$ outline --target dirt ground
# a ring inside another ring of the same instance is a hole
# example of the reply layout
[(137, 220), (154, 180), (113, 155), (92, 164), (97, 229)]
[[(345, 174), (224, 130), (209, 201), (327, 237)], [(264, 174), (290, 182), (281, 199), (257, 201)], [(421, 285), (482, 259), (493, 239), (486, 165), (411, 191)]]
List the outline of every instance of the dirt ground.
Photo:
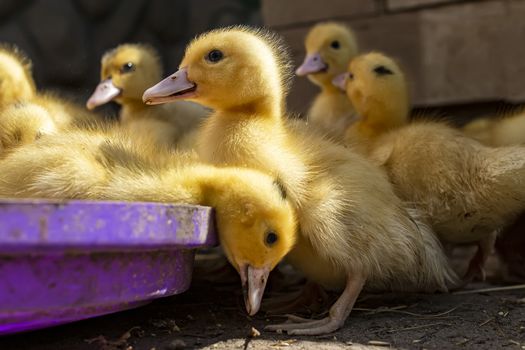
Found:
[[(279, 322), (284, 318), (261, 313), (252, 319), (245, 312), (239, 283), (218, 284), (196, 279), (189, 291), (181, 295), (159, 300), (141, 308), (49, 329), (0, 338), (0, 350), (40, 349), (45, 350), (76, 350), (91, 349), (112, 350), (123, 349), (127, 350), (226, 349), (373, 349), (377, 348), (418, 349), (525, 349), (525, 288), (508, 291), (490, 292), (478, 292), (470, 294), (403, 294), (364, 295), (357, 304), (342, 330), (329, 335), (313, 337), (299, 337), (263, 331), (265, 324)], [(477, 284), (468, 287), (477, 289), (494, 286)], [(252, 327), (261, 332), (257, 337), (252, 337)]]

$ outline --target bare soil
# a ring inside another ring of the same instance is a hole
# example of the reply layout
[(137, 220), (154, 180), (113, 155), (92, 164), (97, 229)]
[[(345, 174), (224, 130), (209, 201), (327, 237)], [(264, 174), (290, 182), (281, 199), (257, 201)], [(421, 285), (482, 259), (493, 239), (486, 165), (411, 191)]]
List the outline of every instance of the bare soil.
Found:
[[(0, 350), (40, 349), (45, 350), (73, 350), (92, 349), (113, 350), (122, 349), (167, 350), (200, 348), (209, 349), (362, 349), (383, 348), (412, 349), (525, 349), (525, 289), (494, 292), (478, 292), (470, 294), (397, 294), (367, 295), (359, 301), (343, 329), (330, 335), (313, 337), (297, 337), (263, 331), (265, 324), (284, 321), (282, 317), (260, 314), (252, 318), (245, 312), (239, 283), (220, 284), (199, 280), (194, 282), (190, 290), (181, 295), (159, 300), (141, 308), (49, 329), (0, 338)], [(468, 287), (477, 289), (494, 286), (477, 284)]]

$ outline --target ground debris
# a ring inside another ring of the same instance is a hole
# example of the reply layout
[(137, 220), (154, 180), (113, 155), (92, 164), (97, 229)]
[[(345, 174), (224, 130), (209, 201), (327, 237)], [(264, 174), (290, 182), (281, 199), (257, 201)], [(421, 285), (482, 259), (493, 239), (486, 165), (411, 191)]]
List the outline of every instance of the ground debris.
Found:
[(272, 347), (287, 347), (296, 342), (298, 341), (295, 339), (289, 339), (287, 340), (282, 340), (275, 343), (271, 344)]
[(370, 340), (369, 342), (368, 340), (368, 345), (379, 346), (390, 346), (392, 345), (388, 342), (376, 340)]
[(463, 339), (455, 343), (457, 344), (454, 344), (459, 346), (464, 345), (470, 341), (471, 340), (467, 338), (463, 338)]
[(249, 336), (251, 338), (259, 337), (261, 335), (260, 330), (259, 332), (256, 328), (252, 327), (251, 328)]
[(389, 333), (399, 332), (403, 331), (407, 331), (418, 330), (418, 329), (431, 327), (438, 326), (451, 326), (453, 325), (448, 323), (442, 322), (435, 322), (437, 323), (433, 323), (420, 325), (408, 327), (403, 328), (393, 329), (388, 330)]
[(84, 341), (89, 344), (98, 343), (100, 347), (100, 350), (118, 350), (123, 349), (130, 350), (133, 348), (127, 344), (132, 335), (132, 332), (136, 330), (139, 332), (139, 336), (143, 335), (143, 332), (139, 326), (133, 327), (123, 334), (116, 340), (108, 340), (104, 335), (100, 335), (94, 338), (86, 339)]
[(180, 332), (180, 329), (176, 323), (173, 319), (166, 318), (164, 319), (154, 319), (150, 320), (150, 323), (155, 327), (163, 330), (167, 330), (170, 332)]
[(164, 350), (181, 350), (186, 348), (187, 346), (185, 342), (183, 340), (179, 339), (175, 339), (165, 346)]

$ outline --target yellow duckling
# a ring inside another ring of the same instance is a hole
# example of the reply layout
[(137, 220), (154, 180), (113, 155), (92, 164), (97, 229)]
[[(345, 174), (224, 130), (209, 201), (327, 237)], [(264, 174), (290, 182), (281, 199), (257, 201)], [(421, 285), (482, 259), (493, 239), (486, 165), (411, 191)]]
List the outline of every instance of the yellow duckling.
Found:
[[(364, 285), (371, 289), (432, 291), (445, 290), (455, 277), (449, 267), (436, 237), (412, 210), (407, 210), (395, 195), (385, 173), (362, 157), (307, 130), (302, 123), (293, 124), (284, 118), (284, 100), (291, 71), (286, 50), (277, 36), (268, 32), (241, 26), (215, 30), (202, 35), (189, 45), (178, 71), (144, 93), (144, 100), (150, 104), (163, 103), (181, 99), (190, 99), (215, 110), (203, 126), (199, 140), (199, 152), (202, 159), (218, 165), (253, 167), (280, 179), (284, 190), (297, 211), (300, 230), (296, 235), (296, 244), (291, 249), (277, 248), (271, 258), (263, 251), (242, 246), (234, 247), (227, 254), (234, 262), (237, 256), (248, 256), (261, 262), (261, 266), (248, 273), (249, 287), (246, 305), (247, 312), (252, 315), (258, 311), (264, 288), (264, 282), (271, 270), (275, 255), (279, 260), (288, 254), (290, 262), (302, 270), (308, 278), (328, 288), (344, 290), (325, 319), (271, 326), (270, 330), (284, 329), (291, 334), (321, 334), (331, 332), (342, 327)], [(277, 239), (284, 239), (283, 232)]]
[(465, 125), (462, 130), (466, 135), (475, 139), (486, 145), (495, 147), (525, 144), (525, 108), (518, 111), (510, 113), (505, 113), (496, 117), (479, 118)]
[(489, 148), (442, 123), (432, 122), (415, 122), (407, 125), (409, 108), (406, 87), (401, 70), (393, 60), (381, 54), (373, 53), (357, 57), (350, 63), (344, 84), (348, 95), (359, 114), (363, 115), (362, 121), (350, 129), (359, 136), (367, 137), (369, 154), (372, 159), (384, 166), (399, 196), (420, 210), (443, 241), (454, 243), (478, 243), (478, 252), (472, 261), (466, 276), (469, 280), (477, 273), (483, 274), (483, 266), (493, 246), (495, 233), (509, 223), (525, 209), (525, 147)]
[(37, 89), (32, 74), (32, 65), (30, 59), (15, 46), (9, 46), (5, 45), (0, 48), (0, 85), (2, 92), (0, 92), (0, 109), (16, 104), (31, 102), (40, 106), (46, 110), (60, 129), (90, 125), (95, 118), (93, 114), (87, 112), (82, 108), (69, 100), (61, 97), (54, 93), (37, 91)]
[(50, 93), (39, 93), (36, 89), (31, 70), (31, 62), (17, 47), (3, 46), (0, 50), (0, 131), (1, 147), (0, 154), (5, 155), (5, 151), (12, 149), (17, 146), (32, 142), (44, 134), (59, 132), (71, 127), (85, 126), (95, 122), (94, 116), (73, 103)]
[(36, 86), (33, 79), (31, 71), (32, 64), (28, 58), (15, 46), (1, 45), (0, 50), (0, 109), (16, 103), (27, 101), (33, 98), (36, 93)]
[[(293, 246), (297, 228), (295, 214), (278, 180), (260, 172), (243, 168), (217, 167), (200, 163), (194, 155), (170, 152), (164, 148), (159, 148), (143, 138), (128, 135), (115, 130), (103, 131), (99, 129), (92, 132), (72, 131), (41, 139), (34, 143), (18, 149), (0, 161), (0, 197), (149, 201), (205, 205), (214, 207), (219, 238), (229, 259), (239, 271), (244, 288), (254, 289), (253, 283), (265, 285), (266, 281), (259, 271), (273, 268), (281, 258), (275, 251), (288, 250)], [(258, 251), (262, 256), (253, 256), (247, 253), (253, 250)], [(248, 277), (260, 276), (256, 280)]]
[(101, 66), (101, 81), (85, 105), (91, 110), (110, 101), (114, 101), (121, 105), (120, 118), (121, 124), (129, 130), (137, 134), (148, 135), (162, 145), (177, 145), (184, 148), (192, 144), (195, 134), (187, 135), (196, 129), (208, 112), (200, 106), (190, 102), (181, 102), (168, 106), (147, 106), (142, 101), (142, 96), (146, 88), (158, 81), (162, 75), (162, 69), (160, 59), (156, 51), (150, 46), (139, 44), (123, 44), (109, 51), (102, 57)]
[[(409, 122), (409, 115), (410, 111), (408, 89), (403, 71), (399, 67), (393, 60), (380, 53), (373, 52), (354, 58), (348, 67), (350, 73), (344, 73), (334, 78), (333, 83), (347, 93), (347, 97), (352, 103), (359, 116), (358, 120), (345, 131), (345, 142), (364, 146), (386, 132), (403, 126)], [(356, 75), (359, 79), (353, 79)]]
[(38, 105), (29, 103), (23, 104), (14, 104), (3, 109), (0, 113), (0, 158), (4, 157), (11, 151), (17, 147), (31, 143), (38, 139), (43, 135), (52, 134), (57, 132), (57, 127), (53, 119), (45, 109)]
[(32, 142), (43, 134), (56, 131), (56, 126), (53, 120), (46, 110), (34, 105), (26, 106), (24, 103), (33, 99), (36, 94), (36, 87), (31, 72), (31, 63), (20, 50), (14, 46), (9, 46), (5, 45), (0, 47), (0, 157), (5, 156), (7, 152), (19, 146)]
[(331, 84), (334, 77), (344, 72), (351, 59), (358, 54), (358, 48), (354, 33), (345, 25), (333, 22), (326, 22), (315, 25), (309, 32), (305, 40), (306, 56), (303, 63), (296, 71), (297, 76), (307, 76), (310, 81), (321, 88), (321, 92), (316, 97), (308, 112), (308, 121), (315, 126), (320, 127), (331, 136), (341, 139), (346, 128), (355, 121), (355, 114), (349, 100), (336, 88)]

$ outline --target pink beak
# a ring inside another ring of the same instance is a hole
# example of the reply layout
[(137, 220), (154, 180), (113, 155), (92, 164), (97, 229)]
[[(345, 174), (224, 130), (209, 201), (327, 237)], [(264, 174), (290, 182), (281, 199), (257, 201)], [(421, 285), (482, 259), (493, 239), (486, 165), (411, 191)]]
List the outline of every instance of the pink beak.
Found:
[(239, 271), (243, 288), (246, 310), (249, 315), (255, 315), (259, 311), (266, 284), (270, 273), (270, 268), (265, 267), (255, 268), (250, 265), (240, 266), (240, 271)]
[(338, 75), (332, 80), (332, 84), (337, 87), (342, 91), (346, 91), (346, 85), (348, 73), (343, 73)]
[(100, 82), (91, 96), (88, 100), (86, 104), (87, 109), (92, 110), (98, 106), (102, 105), (111, 101), (117, 97), (121, 94), (122, 90), (114, 85), (111, 79), (107, 79)]
[(149, 105), (161, 104), (173, 101), (179, 99), (186, 99), (195, 96), (196, 84), (188, 80), (187, 68), (181, 68), (176, 72), (145, 91), (143, 95), (143, 101)]
[(328, 65), (323, 61), (319, 53), (309, 54), (305, 57), (304, 61), (300, 67), (296, 71), (296, 75), (300, 76), (304, 76), (309, 74), (313, 74), (326, 71), (328, 69)]

